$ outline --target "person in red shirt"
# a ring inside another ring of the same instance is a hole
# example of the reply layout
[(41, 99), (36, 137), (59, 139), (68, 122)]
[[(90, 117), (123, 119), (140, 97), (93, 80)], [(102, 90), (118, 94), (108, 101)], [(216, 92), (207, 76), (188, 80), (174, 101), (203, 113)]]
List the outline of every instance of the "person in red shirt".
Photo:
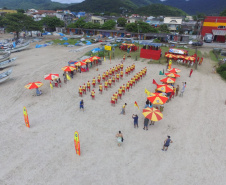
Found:
[(189, 77), (191, 77), (191, 76), (193, 72), (193, 68), (192, 70), (191, 68)]

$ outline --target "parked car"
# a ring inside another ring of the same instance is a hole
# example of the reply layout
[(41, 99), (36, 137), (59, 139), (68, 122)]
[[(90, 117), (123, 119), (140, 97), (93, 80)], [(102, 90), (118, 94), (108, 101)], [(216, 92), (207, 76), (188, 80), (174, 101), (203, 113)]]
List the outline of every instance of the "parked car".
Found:
[(192, 45), (195, 46), (202, 46), (203, 44), (203, 42), (201, 41), (196, 41), (198, 42), (193, 42)]
[(204, 42), (209, 43), (211, 43), (213, 40), (213, 34), (209, 33), (206, 33), (204, 37)]

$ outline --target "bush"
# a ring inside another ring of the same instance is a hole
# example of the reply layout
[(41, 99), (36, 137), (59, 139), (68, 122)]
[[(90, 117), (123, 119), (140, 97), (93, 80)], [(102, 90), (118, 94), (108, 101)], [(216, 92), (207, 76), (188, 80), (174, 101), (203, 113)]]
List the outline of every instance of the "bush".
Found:
[(220, 66), (217, 68), (217, 71), (223, 79), (226, 79), (226, 64), (224, 64)]
[(100, 51), (98, 54), (99, 57), (104, 57), (104, 51)]
[(159, 43), (162, 42), (158, 39), (154, 39), (153, 42), (155, 43)]

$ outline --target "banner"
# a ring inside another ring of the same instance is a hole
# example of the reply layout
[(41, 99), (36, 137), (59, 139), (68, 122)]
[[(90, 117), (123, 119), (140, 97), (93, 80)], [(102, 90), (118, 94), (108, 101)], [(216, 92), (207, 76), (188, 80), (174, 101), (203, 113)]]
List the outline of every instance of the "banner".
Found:
[(67, 74), (66, 73), (67, 80), (71, 80), (71, 77)]
[(106, 51), (107, 50), (111, 51), (111, 46), (104, 45), (106, 46), (104, 47)]
[(75, 131), (74, 136), (74, 142), (75, 146), (76, 154), (80, 155), (80, 144), (79, 135), (77, 131)]
[(28, 128), (30, 128), (28, 116), (26, 107), (24, 107), (23, 110), (24, 117), (25, 123)]
[(147, 95), (148, 96), (152, 93), (150, 92), (145, 88), (145, 92)]

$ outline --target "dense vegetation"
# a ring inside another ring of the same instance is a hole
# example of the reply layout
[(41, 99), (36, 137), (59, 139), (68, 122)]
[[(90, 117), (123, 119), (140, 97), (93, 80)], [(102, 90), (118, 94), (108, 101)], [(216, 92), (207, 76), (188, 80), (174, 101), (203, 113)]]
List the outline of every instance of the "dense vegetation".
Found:
[(219, 73), (222, 78), (226, 80), (226, 64), (222, 64), (224, 65), (220, 65), (217, 69), (218, 74)]
[(187, 14), (183, 11), (179, 9), (173, 7), (160, 4), (151, 4), (151, 5), (139, 8), (136, 10), (134, 11), (141, 15), (145, 15), (150, 16), (148, 15), (157, 16), (163, 15), (166, 16), (182, 16)]
[(220, 13), (220, 16), (226, 16), (226, 9)]
[(0, 2), (1, 8), (6, 7), (9, 9), (32, 9), (30, 8), (39, 9), (46, 9), (44, 10), (53, 9), (59, 9), (66, 8), (68, 5), (55, 2), (53, 2), (50, 0), (0, 0)]

